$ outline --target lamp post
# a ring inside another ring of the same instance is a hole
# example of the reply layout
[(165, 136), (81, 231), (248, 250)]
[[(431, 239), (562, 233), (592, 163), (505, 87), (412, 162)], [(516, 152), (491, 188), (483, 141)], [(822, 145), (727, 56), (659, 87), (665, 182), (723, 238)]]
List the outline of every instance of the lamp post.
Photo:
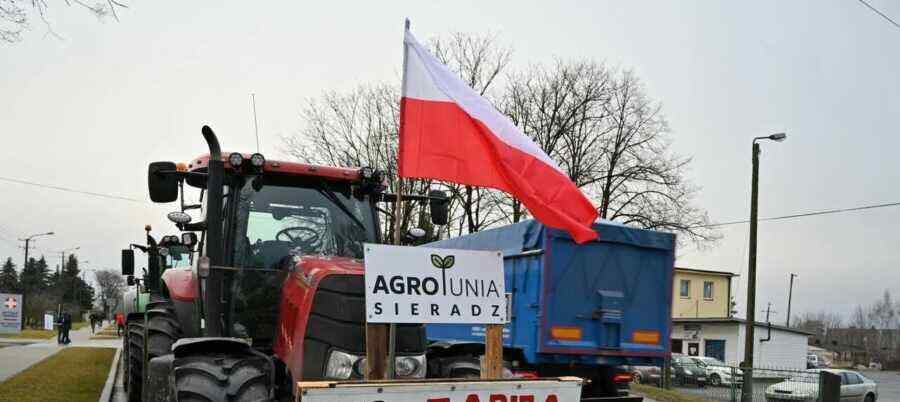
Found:
[(54, 235), (54, 232), (49, 232), (31, 235), (23, 239), (18, 239), (25, 242), (25, 262), (23, 266), (23, 270), (27, 265), (28, 261), (28, 257), (30, 245), (31, 240), (37, 237)]
[[(31, 240), (37, 237), (44, 236), (50, 236), (55, 234), (51, 231), (45, 233), (33, 234), (29, 236), (19, 240), (25, 242), (25, 258), (24, 263), (22, 267), (23, 273), (26, 268), (28, 263), (29, 255), (30, 244)], [(25, 301), (26, 296), (24, 290), (22, 293), (22, 298), (23, 310), (27, 302)], [(22, 318), (20, 326), (20, 330), (24, 330), (24, 327), (26, 320)]]
[(796, 277), (798, 277), (798, 274), (792, 273), (790, 273), (789, 297), (788, 301), (787, 310), (787, 315), (785, 327), (790, 327), (791, 310), (792, 294), (792, 290), (795, 276)]
[(757, 141), (766, 139), (780, 142), (787, 138), (785, 133), (777, 133), (767, 136), (755, 137), (752, 142), (752, 172), (751, 195), (751, 208), (749, 242), (748, 287), (746, 312), (747, 312), (743, 369), (744, 382), (742, 388), (741, 402), (753, 402), (753, 397), (752, 369), (753, 365), (755, 340), (754, 334), (755, 324), (756, 261), (757, 245), (758, 176), (760, 147)]

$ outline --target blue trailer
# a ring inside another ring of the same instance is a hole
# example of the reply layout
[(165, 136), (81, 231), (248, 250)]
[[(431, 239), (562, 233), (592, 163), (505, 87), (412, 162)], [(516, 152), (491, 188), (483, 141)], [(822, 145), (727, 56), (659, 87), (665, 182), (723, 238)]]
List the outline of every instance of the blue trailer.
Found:
[[(593, 380), (584, 392), (593, 396), (609, 396), (620, 393), (629, 377), (621, 374), (622, 365), (662, 365), (670, 350), (672, 281), (675, 244), (674, 234), (633, 228), (607, 221), (596, 223), (593, 228), (600, 234), (597, 240), (581, 245), (576, 244), (566, 232), (546, 227), (533, 219), (499, 228), (428, 244), (423, 247), (483, 250), (499, 250), (503, 252), (506, 289), (510, 302), (510, 320), (503, 332), (505, 362), (511, 373), (542, 376), (576, 375)], [(426, 326), (427, 337), (432, 346), (428, 370), (442, 376), (459, 376), (459, 371), (476, 375), (478, 354), (483, 352), (484, 326), (432, 324)]]

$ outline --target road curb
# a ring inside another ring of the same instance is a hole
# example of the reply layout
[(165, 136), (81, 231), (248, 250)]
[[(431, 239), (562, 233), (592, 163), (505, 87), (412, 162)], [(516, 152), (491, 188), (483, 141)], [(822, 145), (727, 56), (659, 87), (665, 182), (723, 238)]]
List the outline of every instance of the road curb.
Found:
[(112, 362), (109, 373), (107, 379), (105, 383), (98, 402), (107, 402), (111, 401), (120, 359), (121, 349), (116, 349), (116, 353)]

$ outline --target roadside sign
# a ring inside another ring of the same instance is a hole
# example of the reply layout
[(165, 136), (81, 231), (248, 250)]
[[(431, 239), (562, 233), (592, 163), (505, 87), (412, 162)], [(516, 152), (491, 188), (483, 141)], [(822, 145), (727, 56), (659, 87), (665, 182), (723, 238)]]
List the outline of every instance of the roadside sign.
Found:
[(401, 382), (365, 382), (347, 383), (325, 382), (298, 382), (298, 401), (307, 402), (468, 402), (564, 402), (580, 400), (582, 380), (573, 376), (556, 379), (520, 380), (501, 380), (433, 381)]
[(503, 324), (508, 322), (502, 253), (494, 251), (439, 249), (365, 244), (365, 255), (366, 315), (368, 323), (453, 323), (476, 324)]
[(16, 294), (0, 293), (0, 333), (21, 333), (22, 311), (22, 295)]

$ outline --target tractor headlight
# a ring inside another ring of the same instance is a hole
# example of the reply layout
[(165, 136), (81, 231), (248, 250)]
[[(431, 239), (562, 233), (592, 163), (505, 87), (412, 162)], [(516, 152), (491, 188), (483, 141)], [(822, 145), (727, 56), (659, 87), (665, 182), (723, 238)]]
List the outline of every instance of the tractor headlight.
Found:
[(426, 371), (426, 359), (425, 355), (419, 355), (417, 356), (407, 356), (397, 357), (395, 360), (395, 372), (397, 377), (406, 378), (424, 378)]
[(234, 168), (239, 168), (243, 162), (243, 156), (239, 153), (234, 152), (236, 153), (231, 153), (228, 158), (228, 161), (230, 165)]
[(258, 168), (262, 168), (265, 163), (265, 159), (262, 154), (258, 153), (255, 153), (251, 155), (250, 160), (252, 166)]
[(354, 366), (356, 362), (361, 357), (335, 350), (330, 352), (325, 371), (325, 377), (335, 379), (349, 379), (352, 375)]

